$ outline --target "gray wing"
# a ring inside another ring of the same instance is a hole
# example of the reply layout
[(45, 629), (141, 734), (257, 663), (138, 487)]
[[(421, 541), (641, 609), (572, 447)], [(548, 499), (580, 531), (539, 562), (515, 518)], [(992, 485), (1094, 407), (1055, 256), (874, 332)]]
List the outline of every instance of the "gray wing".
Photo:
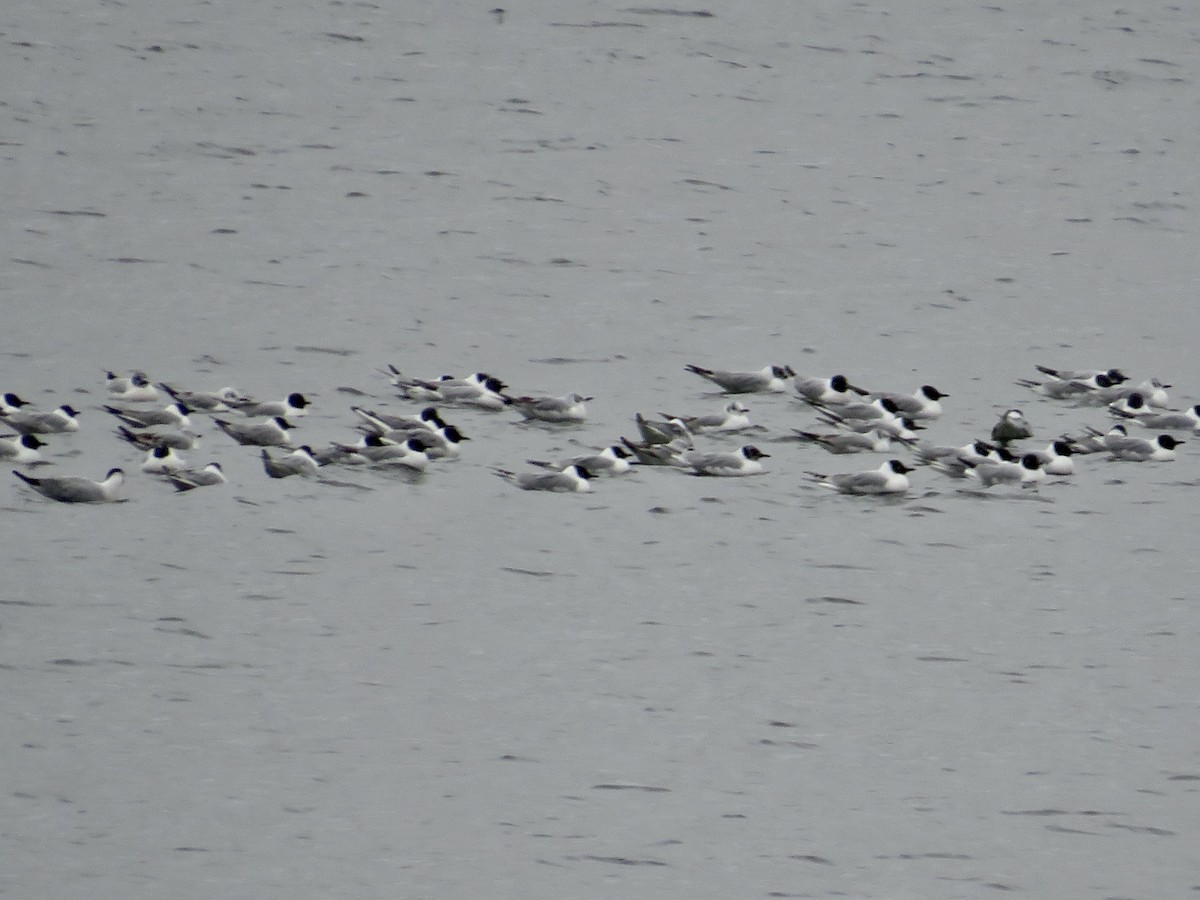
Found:
[(880, 492), (885, 485), (887, 480), (880, 472), (862, 472), (831, 476), (830, 480), (842, 492), (858, 494)]
[(712, 472), (725, 472), (739, 470), (742, 466), (742, 460), (730, 454), (720, 453), (687, 453), (683, 458), (688, 465), (699, 471)]
[(762, 390), (768, 383), (767, 378), (760, 373), (728, 372), (722, 371), (711, 374), (710, 379), (721, 386), (726, 391), (732, 393), (744, 393)]
[(67, 503), (80, 502), (101, 502), (107, 499), (103, 491), (97, 484), (86, 479), (78, 478), (45, 478), (29, 484), (45, 496), (58, 501)]
[(517, 480), (518, 486), (526, 490), (537, 490), (556, 491), (573, 490), (574, 484), (572, 480), (558, 472), (541, 474), (524, 474), (519, 476)]

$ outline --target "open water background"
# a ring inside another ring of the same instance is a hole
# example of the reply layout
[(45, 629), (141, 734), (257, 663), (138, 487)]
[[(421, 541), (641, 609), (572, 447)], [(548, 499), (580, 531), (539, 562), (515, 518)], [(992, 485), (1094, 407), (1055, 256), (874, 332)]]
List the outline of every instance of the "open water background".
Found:
[[(962, 444), (1020, 405), (1043, 438), (1107, 420), (1102, 412), (1053, 405), (1012, 384), (1038, 364), (1108, 367), (1169, 380), (1177, 405), (1195, 403), (1199, 6), (1143, 3), (714, 4), (711, 18), (602, 2), (512, 5), (503, 16), (466, 4), (17, 2), (0, 10), (1, 388), (84, 410), (80, 433), (51, 442), (53, 471), (98, 477), (113, 464), (130, 468), (129, 503), (93, 508), (56, 506), (11, 483), (0, 498), (6, 592), (0, 602), (0, 895), (15, 897), (950, 897), (1167, 898), (1200, 890), (1196, 555), (1199, 438), (1171, 465), (1112, 464), (1086, 457), (1073, 481), (980, 498), (926, 469), (900, 504), (828, 496), (802, 475), (874, 465), (777, 440), (813, 417), (788, 397), (749, 397), (771, 468), (764, 477), (722, 481), (653, 470), (599, 483), (593, 496), (527, 495), (488, 471), (632, 435), (634, 411), (706, 412), (722, 404), (683, 364), (755, 369), (771, 361), (897, 391), (929, 381), (952, 395), (931, 439)], [(139, 369), (187, 388), (235, 385), (264, 398), (300, 389), (317, 401), (295, 436), (315, 445), (351, 436), (351, 402), (409, 411), (376, 370), (390, 362), (417, 376), (492, 370), (521, 393), (594, 394), (589, 424), (573, 431), (519, 426), (513, 413), (447, 412), (471, 438), (462, 457), (412, 484), (372, 472), (336, 473), (353, 487), (264, 478), (255, 454), (209, 428), (191, 462), (221, 461), (232, 483), (179, 496), (141, 473), (102, 412), (104, 369)]]

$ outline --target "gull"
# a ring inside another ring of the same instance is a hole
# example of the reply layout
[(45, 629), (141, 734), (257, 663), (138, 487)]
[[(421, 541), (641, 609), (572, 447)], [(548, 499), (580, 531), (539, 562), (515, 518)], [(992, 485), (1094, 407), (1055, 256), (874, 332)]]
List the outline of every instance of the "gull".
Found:
[(123, 440), (141, 449), (151, 449), (158, 446), (169, 447), (176, 449), (195, 449), (200, 439), (200, 434), (189, 429), (174, 429), (157, 427), (152, 429), (135, 431), (123, 425), (119, 425), (116, 430), (117, 435)]
[(43, 434), (73, 432), (78, 431), (79, 425), (77, 420), (78, 412), (69, 405), (65, 404), (49, 412), (18, 410), (11, 412), (0, 412), (0, 421), (22, 434)]
[(679, 418), (660, 421), (646, 419), (640, 412), (635, 414), (635, 420), (644, 443), (649, 444), (667, 444), (680, 439), (686, 439), (690, 445), (691, 434), (684, 422)]
[(1031, 452), (1038, 458), (1042, 469), (1047, 475), (1064, 476), (1074, 475), (1075, 471), (1073, 457), (1076, 450), (1070, 441), (1063, 439), (1052, 441), (1045, 450)]
[(1169, 431), (1196, 430), (1200, 429), (1200, 404), (1196, 404), (1182, 412), (1155, 412), (1149, 411), (1135, 415), (1128, 412), (1117, 412), (1120, 416), (1131, 418), (1139, 424), (1151, 429)]
[(976, 441), (951, 453), (931, 458), (923, 458), (918, 451), (918, 461), (929, 465), (936, 470), (953, 478), (966, 478), (974, 467), (991, 462), (1015, 462), (1018, 458), (1005, 448), (994, 446), (982, 441)]
[(709, 369), (697, 365), (687, 364), (684, 369), (715, 384), (727, 393), (784, 392), (788, 389), (788, 380), (796, 375), (790, 366), (770, 365), (756, 372), (726, 371)]
[(122, 377), (109, 370), (106, 374), (106, 388), (108, 395), (111, 399), (132, 402), (153, 402), (159, 400), (160, 396), (156, 387), (150, 383), (144, 372), (136, 371), (129, 377)]
[(1115, 424), (1106, 433), (1090, 426), (1085, 426), (1082, 435), (1073, 438), (1064, 434), (1064, 439), (1070, 440), (1078, 453), (1092, 453), (1110, 451), (1121, 441), (1128, 438), (1128, 432), (1123, 424)]
[(1169, 396), (1166, 389), (1171, 387), (1170, 383), (1166, 384), (1157, 378), (1151, 378), (1127, 390), (1126, 394), (1137, 393), (1141, 395), (1145, 404), (1158, 409), (1167, 409), (1169, 402)]
[(98, 482), (78, 477), (57, 477), (35, 478), (26, 475), (14, 469), (12, 473), (39, 493), (55, 501), (67, 503), (114, 502), (120, 499), (117, 494), (124, 482), (125, 474), (121, 468), (113, 468), (108, 471), (104, 479)]
[(508, 403), (519, 411), (527, 422), (534, 420), (559, 424), (584, 422), (587, 415), (586, 402), (594, 398), (571, 392), (560, 398), (543, 396), (537, 397), (527, 396), (508, 398)]
[(1013, 441), (1032, 437), (1033, 433), (1031, 427), (1019, 409), (1008, 409), (993, 427), (991, 433), (991, 439), (997, 443), (1005, 446)]
[(441, 426), (435, 430), (419, 429), (409, 432), (389, 432), (387, 436), (393, 439), (398, 435), (405, 436), (423, 450), (430, 459), (446, 458), (459, 456), (461, 442), (470, 439), (459, 431), (455, 425)]
[(697, 416), (675, 416), (665, 413), (659, 413), (665, 416), (668, 422), (677, 421), (682, 422), (691, 433), (696, 434), (706, 431), (718, 431), (731, 432), (745, 430), (753, 427), (748, 416), (749, 408), (737, 401), (733, 401), (725, 405), (723, 412)]
[(16, 394), (12, 392), (5, 392), (0, 397), (0, 415), (6, 415), (17, 411), (23, 407), (30, 406), (29, 402), (22, 399)]
[(528, 463), (539, 467), (561, 471), (571, 465), (581, 466), (591, 475), (617, 475), (629, 472), (631, 468), (630, 460), (634, 454), (619, 445), (611, 445), (596, 453), (581, 455), (557, 462), (529, 459)]
[(484, 372), (479, 372), (462, 379), (445, 376), (437, 380), (404, 379), (397, 370), (392, 381), (408, 399), (463, 406), (469, 406), (491, 411), (503, 410), (507, 404), (507, 399), (503, 393), (506, 386), (502, 381)]
[(231, 405), (248, 417), (276, 417), (293, 418), (307, 415), (307, 407), (312, 404), (303, 394), (296, 392), (291, 392), (283, 400), (259, 402), (250, 400), (244, 401), (234, 401)]
[(760, 474), (765, 470), (760, 460), (770, 456), (752, 445), (745, 445), (736, 451), (724, 453), (718, 452), (685, 451), (677, 456), (684, 467), (692, 468), (693, 474), (708, 476), (746, 476)]
[(829, 405), (854, 402), (857, 396), (867, 395), (867, 391), (850, 383), (844, 375), (836, 374), (828, 378), (795, 376), (793, 383), (796, 391), (800, 398), (806, 401)]
[(1055, 400), (1080, 399), (1086, 396), (1114, 386), (1105, 374), (1097, 374), (1092, 378), (1085, 380), (1065, 379), (1054, 379), (1044, 382), (1040, 382), (1029, 379), (1017, 379), (1016, 384), (1029, 389), (1041, 395)]
[(916, 439), (916, 431), (924, 429), (909, 418), (896, 415), (895, 406), (890, 400), (884, 398), (877, 404), (865, 404), (868, 408), (881, 410), (879, 417), (856, 418), (846, 418), (832, 408), (818, 407), (824, 411), (818, 418), (823, 424), (861, 433), (879, 430), (896, 440), (907, 443)]
[(635, 443), (623, 436), (620, 439), (623, 447), (632, 453), (638, 464), (652, 466), (669, 466), (680, 467), (685, 466), (680, 457), (683, 452), (694, 449), (694, 445), (689, 437), (685, 435), (679, 439), (668, 443)]
[(373, 431), (380, 434), (402, 430), (409, 431), (422, 429), (432, 430), (446, 425), (435, 406), (427, 406), (414, 416), (400, 416), (368, 410), (352, 405), (351, 410)]
[(262, 447), (260, 454), (264, 470), (268, 476), (274, 479), (280, 479), (292, 476), (313, 477), (318, 476), (319, 462), (314, 458), (311, 448), (307, 445), (303, 445), (284, 457), (273, 457), (266, 447)]
[(189, 491), (199, 487), (216, 485), (226, 483), (227, 480), (218, 462), (212, 462), (202, 468), (184, 470), (168, 474), (167, 479), (175, 488), (177, 492)]
[(222, 419), (214, 419), (214, 424), (240, 444), (254, 446), (270, 446), (291, 447), (289, 429), (295, 427), (283, 417), (276, 416), (258, 423), (235, 423)]
[(877, 469), (850, 473), (828, 475), (812, 472), (806, 473), (822, 486), (831, 488), (845, 494), (864, 495), (897, 495), (906, 493), (911, 485), (906, 475), (913, 470), (898, 459), (889, 459), (882, 463)]
[(1129, 437), (1120, 438), (1116, 437), (1106, 441), (1107, 448), (1113, 459), (1141, 462), (1150, 461), (1174, 461), (1177, 455), (1174, 449), (1185, 442), (1167, 434), (1162, 434), (1153, 439), (1145, 439)]
[(47, 445), (35, 435), (28, 434), (0, 437), (0, 459), (20, 464), (29, 464), (42, 461), (41, 455), (38, 449)]
[(1144, 395), (1140, 392), (1135, 390), (1121, 396), (1109, 403), (1107, 408), (1110, 415), (1127, 418), (1136, 418), (1146, 415), (1152, 414), (1156, 411), (1149, 406)]
[(1016, 461), (987, 461), (971, 467), (967, 477), (977, 477), (984, 488), (999, 484), (1012, 484), (1029, 485), (1045, 480), (1045, 475), (1039, 457), (1034, 453), (1025, 453)]
[(1066, 381), (1095, 382), (1098, 377), (1102, 376), (1111, 385), (1116, 385), (1128, 380), (1122, 371), (1116, 368), (1111, 368), (1104, 370), (1088, 370), (1078, 371), (1034, 365), (1038, 371), (1055, 379)]
[(145, 459), (141, 465), (141, 471), (148, 474), (165, 474), (177, 472), (187, 468), (187, 463), (175, 453), (174, 448), (162, 445), (153, 447), (149, 450)]
[(210, 413), (231, 411), (236, 404), (251, 401), (248, 397), (236, 388), (228, 386), (212, 392), (198, 391), (191, 391), (176, 389), (160, 381), (157, 386), (175, 400), (193, 410)]
[[(1112, 415), (1129, 419), (1144, 420), (1148, 427), (1157, 427), (1149, 423), (1160, 420), (1170, 420), (1171, 416), (1183, 415), (1190, 418), (1196, 406), (1182, 413), (1178, 411), (1165, 408), (1166, 405), (1153, 403), (1149, 395), (1137, 390), (1133, 390), (1111, 402), (1108, 406), (1108, 412)], [(1194, 426), (1179, 424), (1177, 428), (1189, 428)]]
[(123, 422), (133, 428), (146, 428), (162, 425), (175, 426), (179, 428), (189, 428), (191, 423), (188, 417), (189, 410), (184, 404), (176, 402), (160, 410), (143, 410), (104, 405), (103, 409), (118, 418)]
[(870, 421), (880, 419), (886, 420), (899, 418), (903, 415), (898, 404), (892, 399), (885, 397), (881, 397), (870, 401), (853, 401), (848, 403), (826, 404), (813, 401), (809, 401), (810, 405), (827, 414), (834, 415), (843, 420), (853, 420)]
[(833, 454), (848, 454), (862, 452), (889, 452), (893, 440), (889, 434), (876, 428), (872, 428), (863, 434), (855, 431), (841, 431), (830, 433), (818, 433), (796, 429), (792, 429), (801, 441), (815, 444)]
[(890, 392), (873, 392), (868, 395), (878, 400), (888, 399), (896, 406), (895, 413), (915, 420), (938, 418), (942, 413), (941, 399), (949, 396), (930, 384), (920, 386), (912, 395)]
[(997, 458), (997, 447), (983, 440), (975, 440), (961, 447), (932, 445), (924, 442), (916, 443), (913, 448), (915, 461), (919, 464), (930, 464), (938, 460), (957, 459), (979, 462)]
[(462, 378), (446, 375), (428, 379), (412, 378), (406, 376), (390, 363), (384, 371), (393, 385), (403, 391), (415, 387), (421, 389), (443, 389), (453, 392), (461, 388), (475, 388), (486, 386), (501, 393), (507, 386), (499, 379), (486, 372), (477, 372)]
[(397, 465), (416, 470), (423, 471), (429, 463), (429, 456), (414, 437), (401, 442), (394, 441), (379, 435), (371, 434), (366, 436), (356, 445), (334, 445), (339, 448), (378, 464)]
[(582, 466), (572, 464), (557, 472), (531, 473), (518, 474), (501, 468), (493, 468), (492, 472), (523, 490), (532, 491), (569, 492), (589, 492), (593, 490), (589, 482), (591, 473)]

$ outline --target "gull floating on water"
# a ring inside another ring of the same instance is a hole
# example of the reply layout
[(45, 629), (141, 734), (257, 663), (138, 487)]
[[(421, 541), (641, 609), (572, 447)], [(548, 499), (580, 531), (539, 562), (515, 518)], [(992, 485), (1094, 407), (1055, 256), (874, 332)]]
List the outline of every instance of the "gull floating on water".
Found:
[(210, 413), (231, 411), (237, 403), (251, 402), (251, 399), (234, 387), (225, 387), (213, 392), (191, 391), (176, 389), (165, 383), (159, 382), (158, 387), (178, 402), (183, 404), (190, 409)]
[(291, 392), (283, 400), (259, 402), (255, 401), (235, 401), (229, 404), (248, 417), (277, 417), (292, 418), (307, 415), (307, 407), (312, 404), (303, 394), (296, 392)]
[(423, 472), (428, 465), (430, 458), (416, 438), (411, 437), (399, 442), (377, 434), (368, 434), (356, 445), (335, 444), (336, 448), (380, 465), (399, 466)]
[(504, 410), (508, 400), (503, 393), (506, 387), (502, 381), (484, 372), (478, 372), (465, 378), (455, 378), (448, 376), (433, 380), (407, 379), (395, 370), (391, 381), (409, 399), (420, 401), (473, 407), (490, 411)]
[(373, 411), (352, 405), (351, 410), (373, 431), (380, 434), (399, 431), (432, 430), (446, 425), (435, 406), (427, 406), (414, 416), (401, 416)]
[(727, 393), (785, 392), (788, 388), (788, 380), (796, 376), (790, 366), (770, 365), (756, 372), (715, 370), (688, 363), (684, 369), (715, 384)]
[(74, 503), (114, 502), (120, 499), (118, 493), (125, 480), (124, 471), (118, 467), (108, 471), (104, 479), (98, 482), (79, 477), (54, 477), (36, 478), (25, 475), (17, 470), (13, 470), (13, 474), (40, 494), (58, 502)]
[(1069, 476), (1075, 473), (1074, 461), (1073, 459), (1076, 449), (1071, 441), (1064, 439), (1058, 439), (1050, 443), (1045, 450), (1030, 452), (1039, 459), (1042, 471), (1048, 475), (1061, 476)]
[(761, 474), (765, 469), (760, 460), (770, 456), (753, 445), (746, 445), (733, 452), (715, 452), (685, 451), (677, 455), (682, 465), (693, 470), (693, 474), (708, 476), (745, 476)]
[(684, 422), (678, 418), (662, 421), (646, 419), (640, 412), (635, 414), (635, 420), (644, 444), (667, 444), (677, 440), (686, 439), (690, 447), (690, 440), (691, 434)]
[(793, 429), (799, 440), (817, 445), (834, 454), (849, 454), (863, 452), (889, 452), (893, 439), (888, 433), (877, 428), (872, 428), (862, 434), (856, 431), (840, 431), (829, 433), (819, 433), (798, 429)]
[(800, 376), (795, 376), (793, 383), (798, 396), (805, 401), (820, 404), (832, 405), (855, 402), (858, 396), (867, 395), (867, 391), (850, 383), (844, 375), (836, 374), (827, 378)]
[(21, 435), (0, 437), (0, 459), (10, 462), (21, 464), (28, 464), (40, 462), (42, 458), (39, 449), (47, 445), (34, 434), (23, 434)]
[(584, 421), (587, 416), (586, 402), (593, 399), (572, 391), (563, 397), (533, 396), (512, 397), (507, 398), (510, 405), (521, 413), (526, 421), (534, 420), (551, 423), (561, 424), (578, 423)]
[(160, 446), (183, 450), (196, 448), (200, 439), (200, 434), (189, 429), (176, 429), (157, 427), (146, 430), (135, 431), (123, 425), (119, 425), (116, 430), (116, 434), (123, 440), (141, 449), (147, 450)]
[(187, 462), (177, 455), (172, 447), (159, 445), (150, 449), (144, 461), (141, 465), (141, 471), (148, 474), (166, 474), (178, 472), (187, 468)]
[(492, 470), (496, 475), (514, 484), (520, 489), (530, 491), (571, 492), (591, 492), (592, 488), (589, 482), (590, 472), (581, 466), (572, 464), (557, 472), (531, 473), (518, 474), (505, 469), (496, 468)]
[(889, 459), (882, 463), (877, 469), (857, 472), (827, 475), (813, 472), (806, 473), (822, 486), (836, 490), (841, 493), (857, 495), (899, 495), (908, 491), (910, 484), (906, 474), (914, 470), (897, 459)]
[(1008, 409), (993, 427), (991, 431), (991, 439), (1002, 446), (1014, 441), (1029, 438), (1033, 436), (1032, 428), (1019, 409)]
[(80, 428), (76, 417), (80, 414), (67, 403), (51, 411), (29, 411), (21, 409), (11, 412), (0, 412), (0, 422), (23, 434), (45, 434), (75, 432)]
[(291, 447), (289, 428), (295, 427), (283, 417), (276, 416), (262, 422), (252, 423), (236, 423), (221, 419), (214, 419), (214, 424), (240, 444), (254, 446), (270, 446)]
[(967, 477), (976, 477), (985, 488), (998, 484), (1011, 484), (1028, 485), (1043, 481), (1046, 474), (1042, 468), (1041, 460), (1036, 453), (1025, 453), (1017, 461), (988, 461), (971, 466), (967, 473)]
[(167, 479), (175, 488), (177, 492), (189, 491), (199, 487), (210, 486), (226, 483), (227, 480), (218, 462), (212, 462), (199, 469), (190, 469), (167, 474)]
[(22, 408), (30, 405), (29, 402), (22, 399), (16, 394), (12, 392), (5, 392), (0, 397), (0, 415), (7, 415), (16, 412)]
[(191, 424), (188, 414), (190, 411), (183, 403), (175, 402), (162, 409), (135, 409), (104, 405), (103, 409), (133, 428), (148, 428), (161, 425), (174, 426), (180, 428), (190, 428)]
[(694, 449), (694, 443), (686, 432), (676, 440), (666, 443), (650, 443), (646, 442), (636, 443), (623, 436), (620, 439), (623, 446), (632, 453), (638, 464), (650, 466), (668, 466), (681, 467), (685, 465), (681, 459), (681, 454), (686, 451)]
[(389, 432), (387, 436), (393, 439), (398, 435), (405, 436), (424, 451), (430, 459), (452, 458), (460, 455), (460, 443), (469, 439), (466, 435), (462, 434), (456, 426), (446, 425), (433, 430), (423, 429), (417, 429), (410, 432)]
[(912, 395), (890, 392), (873, 392), (867, 395), (877, 400), (888, 399), (895, 405), (894, 413), (914, 420), (938, 418), (943, 411), (940, 399), (950, 396), (931, 385), (921, 385)]
[(1119, 368), (1112, 368), (1101, 370), (1071, 370), (1063, 368), (1054, 368), (1041, 365), (1035, 365), (1036, 370), (1055, 379), (1066, 381), (1073, 381), (1085, 383), (1089, 381), (1095, 383), (1098, 377), (1102, 377), (1110, 385), (1116, 385), (1129, 380)]
[(1162, 434), (1153, 439), (1113, 436), (1105, 440), (1106, 446), (1113, 459), (1139, 462), (1154, 461), (1174, 461), (1177, 456), (1175, 448), (1185, 442), (1167, 434)]
[(153, 402), (161, 399), (158, 390), (148, 379), (145, 373), (138, 371), (127, 377), (118, 376), (110, 370), (106, 375), (106, 390), (111, 399), (129, 402)]
[(280, 479), (292, 476), (315, 477), (319, 476), (319, 463), (313, 456), (311, 448), (306, 445), (302, 445), (291, 453), (282, 457), (273, 457), (267, 447), (262, 447), (260, 454), (264, 470), (268, 476), (274, 479)]
[(1141, 425), (1150, 429), (1170, 431), (1200, 430), (1200, 404), (1196, 404), (1181, 412), (1158, 412), (1148, 411), (1137, 414), (1126, 412), (1117, 412), (1120, 416), (1131, 419)]
[(572, 465), (582, 466), (591, 476), (626, 474), (631, 468), (630, 460), (634, 454), (619, 445), (611, 445), (596, 453), (580, 455), (556, 462), (530, 459), (526, 461), (533, 465), (561, 472), (565, 468)]
[(749, 408), (735, 400), (727, 404), (721, 412), (695, 416), (676, 416), (665, 413), (659, 413), (665, 416), (668, 422), (682, 422), (690, 433), (697, 434), (707, 431), (734, 432), (753, 428), (748, 415)]

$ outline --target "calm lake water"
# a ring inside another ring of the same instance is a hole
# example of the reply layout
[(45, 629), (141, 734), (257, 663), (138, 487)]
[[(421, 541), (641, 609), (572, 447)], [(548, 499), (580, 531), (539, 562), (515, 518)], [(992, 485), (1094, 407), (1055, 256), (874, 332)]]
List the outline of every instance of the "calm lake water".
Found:
[[(746, 397), (769, 472), (751, 479), (699, 479), (659, 469), (601, 481), (587, 497), (518, 492), (490, 472), (635, 436), (634, 413), (706, 413), (726, 402), (683, 366), (756, 369), (771, 362), (892, 391), (933, 383), (951, 395), (929, 440), (965, 444), (1010, 407), (1023, 407), (1042, 445), (1061, 432), (1109, 425), (1105, 411), (1052, 403), (1015, 384), (1039, 363), (1162, 377), (1179, 408), (1196, 401), (1197, 8), (1033, 4), (713, 5), (710, 14), (582, 1), (496, 13), (455, 4), (209, 4), (178, 0), (153, 7), (19, 4), (0, 12), (0, 202), (3, 390), (83, 411), (78, 434), (49, 439), (47, 472), (93, 476), (125, 465), (129, 503), (60, 507), (12, 482), (1, 500), (7, 593), (0, 601), (0, 707), (6, 723), (0, 782), (0, 895), (15, 897), (953, 897), (1164, 898), (1199, 890), (1200, 781), (1195, 540), (1200, 436), (1172, 463), (1139, 465), (1082, 457), (1077, 476), (1028, 491), (973, 492), (926, 468), (900, 503), (833, 496), (803, 474), (875, 467), (880, 458), (834, 457), (787, 439), (814, 415), (787, 395)], [(316, 403), (295, 437), (316, 446), (354, 437), (351, 404), (413, 412), (378, 371), (389, 363), (420, 377), (491, 370), (520, 393), (588, 394), (590, 421), (574, 429), (520, 425), (517, 414), (445, 410), (472, 440), (418, 481), (347, 467), (319, 482), (267, 480), (256, 456), (201, 420), (191, 463), (221, 462), (231, 483), (182, 495), (137, 470), (141, 455), (113, 437), (102, 375), (136, 368), (185, 388), (233, 386), (267, 399), (299, 389)]]

